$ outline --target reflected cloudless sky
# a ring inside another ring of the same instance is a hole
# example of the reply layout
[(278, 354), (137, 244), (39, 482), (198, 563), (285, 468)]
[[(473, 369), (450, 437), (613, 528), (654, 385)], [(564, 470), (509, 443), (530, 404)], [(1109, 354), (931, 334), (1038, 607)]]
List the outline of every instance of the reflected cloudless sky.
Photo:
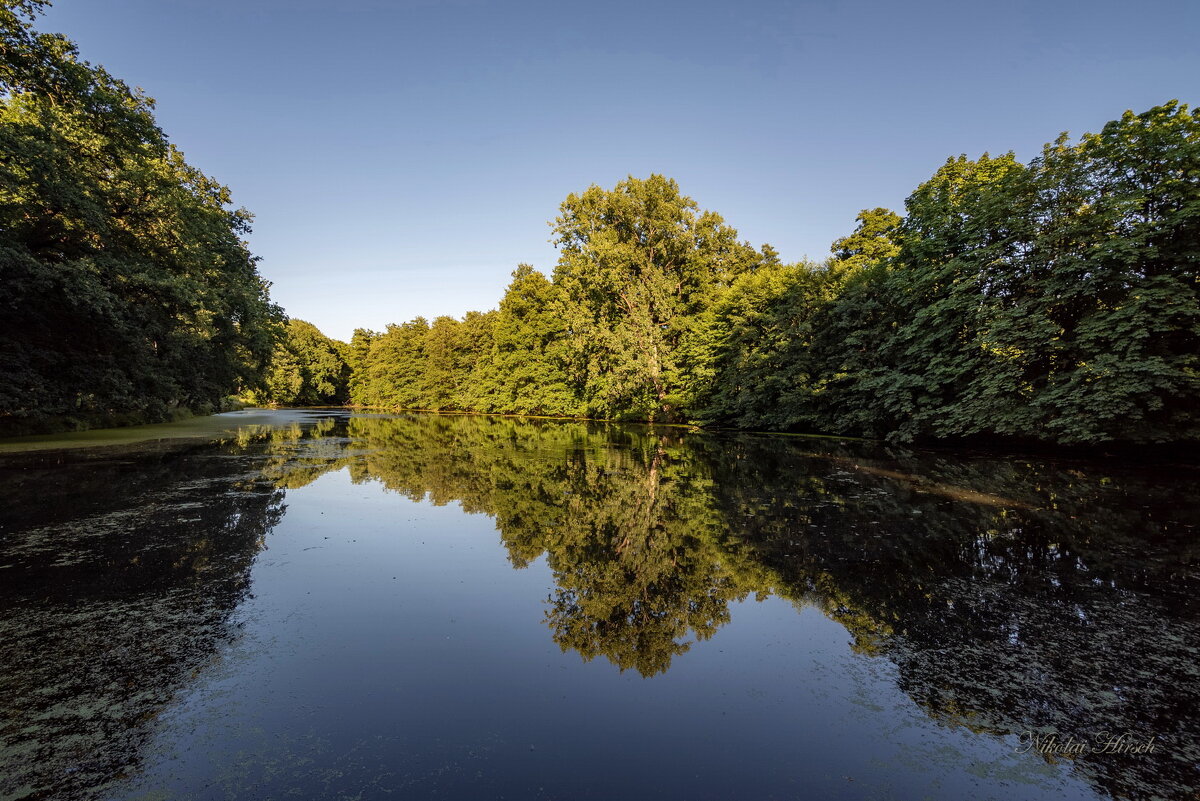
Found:
[(882, 205), (900, 209), (907, 194), (951, 154), (1013, 151), (1027, 159), (1061, 131), (1094, 131), (1129, 107), (1137, 112), (1170, 99), (1200, 102), (1200, 4), (1193, 0), (1126, 2), (831, 2), (505, 2), (481, 0), (105, 0), (58, 0), (38, 27), (65, 33), (79, 44), (83, 55), (157, 98), (159, 123), (194, 165), (233, 188), (235, 201), (257, 215), (251, 245), (285, 310), (344, 340), (355, 328), (494, 307), (517, 264), (524, 260), (549, 273), (556, 259), (548, 225), (567, 193), (656, 172), (672, 177), (703, 207), (719, 212), (751, 242), (773, 244), (786, 260), (825, 257), (831, 240), (852, 230), (858, 209)]

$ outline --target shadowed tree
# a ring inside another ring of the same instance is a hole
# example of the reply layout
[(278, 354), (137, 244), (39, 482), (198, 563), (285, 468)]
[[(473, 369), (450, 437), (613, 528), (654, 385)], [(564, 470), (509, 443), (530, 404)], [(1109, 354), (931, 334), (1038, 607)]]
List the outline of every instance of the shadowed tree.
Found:
[(251, 396), (255, 402), (294, 406), (340, 405), (348, 402), (350, 366), (347, 362), (348, 346), (324, 336), (315, 326), (304, 321), (294, 319), (289, 321), (274, 351), (264, 390)]
[(88, 422), (166, 418), (176, 408), (212, 409), (227, 395), (259, 383), (281, 320), (242, 237), (249, 232), (250, 214), (229, 208), (229, 191), (186, 163), (155, 123), (152, 101), (100, 68), (82, 61), (70, 40), (32, 30), (33, 14), (46, 3), (8, 1), (0, 9), (0, 233), (0, 429), (38, 428), (65, 416)]

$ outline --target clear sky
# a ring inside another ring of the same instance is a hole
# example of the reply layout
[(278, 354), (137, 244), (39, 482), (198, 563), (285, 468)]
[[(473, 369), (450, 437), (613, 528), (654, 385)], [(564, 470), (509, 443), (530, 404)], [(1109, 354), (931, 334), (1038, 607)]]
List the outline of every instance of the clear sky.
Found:
[(251, 244), (277, 303), (333, 336), (347, 340), (354, 328), (494, 307), (520, 261), (550, 272), (556, 259), (547, 223), (568, 193), (656, 172), (674, 178), (701, 206), (718, 212), (750, 242), (775, 245), (785, 260), (825, 257), (832, 240), (852, 230), (858, 209), (882, 205), (901, 210), (905, 196), (951, 155), (1014, 151), (1026, 160), (1061, 131), (1094, 131), (1129, 107), (1137, 112), (1171, 99), (1200, 104), (1200, 0), (984, 2), (863, 1), (727, 2), (452, 0), (58, 0), (38, 27), (62, 32), (79, 43), (83, 56), (157, 98), (159, 123), (192, 164), (231, 187), (236, 201), (257, 215)]

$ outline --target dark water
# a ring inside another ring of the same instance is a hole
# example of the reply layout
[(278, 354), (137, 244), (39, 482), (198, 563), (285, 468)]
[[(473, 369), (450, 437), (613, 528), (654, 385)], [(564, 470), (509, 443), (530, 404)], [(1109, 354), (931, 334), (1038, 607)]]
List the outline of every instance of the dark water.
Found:
[(311, 414), (215, 444), (181, 442), (0, 456), (0, 798), (873, 799), (1196, 798), (1200, 792), (1200, 487), (1193, 469), (889, 452), (835, 441), (492, 418)]

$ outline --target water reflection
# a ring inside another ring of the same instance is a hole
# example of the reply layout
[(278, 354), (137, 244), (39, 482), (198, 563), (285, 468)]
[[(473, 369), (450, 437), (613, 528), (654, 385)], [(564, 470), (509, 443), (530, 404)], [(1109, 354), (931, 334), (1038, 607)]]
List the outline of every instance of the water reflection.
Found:
[[(778, 592), (811, 600), (848, 628), (861, 652), (885, 656), (899, 666), (901, 687), (939, 721), (994, 735), (1032, 733), (1091, 740), (1105, 732), (1158, 743), (1155, 754), (1092, 753), (1072, 756), (1074, 768), (1099, 790), (1116, 798), (1177, 797), (1200, 789), (1200, 734), (1195, 715), (1200, 689), (1195, 522), (1198, 508), (1197, 485), (1178, 476), (1114, 475), (1103, 469), (996, 459), (901, 458), (890, 463), (935, 484), (1016, 499), (1014, 505), (955, 501), (915, 485), (873, 480), (858, 470), (831, 469), (802, 451), (750, 441), (737, 447), (715, 478), (725, 508), (741, 530), (735, 556), (770, 570)], [(787, 490), (800, 476), (805, 488), (798, 493)]]
[[(811, 440), (753, 436), (702, 436), (675, 430), (473, 416), (329, 416), (212, 449), (109, 463), (75, 462), (46, 473), (9, 467), (5, 496), (26, 500), (13, 509), (0, 552), (5, 567), (3, 636), (6, 764), (18, 769), (16, 788), (51, 788), (62, 797), (135, 770), (147, 723), (236, 630), (236, 609), (246, 595), (253, 558), (283, 511), (282, 495), (337, 469), (405, 496), (492, 515), (514, 568), (544, 559), (554, 577), (544, 622), (560, 648), (650, 677), (658, 677), (731, 620), (731, 606), (750, 597), (780, 596), (799, 606), (814, 606), (847, 628), (857, 653), (895, 664), (900, 688), (938, 722), (989, 737), (1016, 739), (1026, 732), (1087, 740), (1107, 731), (1158, 743), (1151, 754), (1087, 753), (1057, 758), (1101, 793), (1116, 798), (1175, 798), (1200, 792), (1200, 687), (1196, 525), (1200, 490), (1190, 473), (996, 458), (914, 455)], [(83, 766), (65, 779), (60, 770), (71, 763)]]
[(1175, 474), (1017, 460), (864, 452), (858, 447), (770, 437), (698, 437), (670, 430), (455, 417), (350, 420), (349, 437), (367, 449), (354, 474), (416, 497), (463, 501), (466, 508), (492, 514), (517, 567), (545, 555), (557, 582), (546, 619), (559, 645), (652, 676), (729, 620), (729, 603), (769, 592), (818, 608), (847, 627), (859, 652), (888, 658), (898, 664), (903, 690), (941, 722), (992, 735), (1051, 734), (1091, 739), (1107, 731), (1158, 744), (1154, 755), (1099, 753), (1074, 756), (1074, 764), (1099, 790), (1115, 797), (1175, 796), (1200, 789), (1200, 726), (1195, 722), (1200, 690), (1196, 519), (1200, 506), (1200, 486)]
[(250, 590), (251, 564), (283, 512), (283, 493), (244, 455), (250, 436), (218, 449), (182, 445), (142, 447), (135, 452), (93, 453), (64, 460), (52, 454), (6, 458), (0, 471), (0, 495), (5, 501), (0, 527), (0, 770), (0, 798), (89, 798), (138, 769), (142, 748), (152, 732), (152, 722), (188, 681), (214, 658), (222, 644), (237, 636), (234, 612)]

